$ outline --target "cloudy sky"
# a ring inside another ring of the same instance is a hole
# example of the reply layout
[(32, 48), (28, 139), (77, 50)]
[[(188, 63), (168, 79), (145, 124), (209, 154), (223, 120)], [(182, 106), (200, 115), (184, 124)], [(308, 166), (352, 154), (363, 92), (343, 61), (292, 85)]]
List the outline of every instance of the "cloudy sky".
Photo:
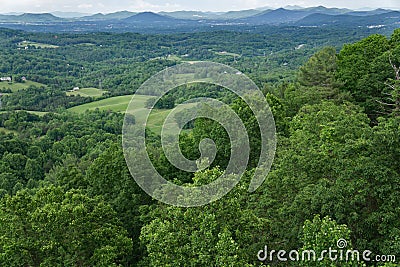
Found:
[(307, 7), (311, 6), (344, 7), (356, 9), (368, 7), (375, 8), (395, 8), (400, 10), (400, 0), (342, 0), (261, 0), (163, 0), (69, 0), (0, 0), (1, 5), (1, 13), (12, 12), (38, 12), (61, 11), (69, 11), (89, 13), (101, 12), (108, 13), (122, 10), (137, 11), (157, 11), (191, 10), (212, 11), (223, 11), (249, 9), (263, 7), (283, 7), (289, 5), (298, 5)]

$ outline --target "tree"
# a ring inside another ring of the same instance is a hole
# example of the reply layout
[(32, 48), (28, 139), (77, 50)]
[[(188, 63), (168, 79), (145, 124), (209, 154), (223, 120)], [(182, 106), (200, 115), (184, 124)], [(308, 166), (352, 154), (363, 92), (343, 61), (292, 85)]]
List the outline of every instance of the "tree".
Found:
[(352, 249), (350, 237), (350, 231), (346, 225), (339, 225), (328, 216), (321, 219), (320, 215), (316, 215), (311, 222), (309, 219), (304, 222), (302, 234), (300, 239), (303, 244), (303, 246), (300, 251), (302, 253), (307, 250), (311, 250), (315, 251), (317, 260), (308, 261), (306, 262), (307, 266), (358, 266), (358, 260), (349, 258), (348, 262), (345, 255), (341, 261), (340, 258), (340, 253), (331, 256), (338, 258), (334, 261), (330, 258), (328, 254), (324, 254), (324, 259), (320, 261), (319, 258), (321, 257), (322, 251), (331, 249), (336, 250), (342, 249), (345, 252)]
[(4, 163), (11, 171), (13, 173), (22, 180), (27, 180), (25, 176), (25, 172), (24, 172), (27, 160), (27, 157), (21, 154), (17, 154), (5, 153), (2, 159)]
[(400, 116), (400, 65), (399, 67), (394, 64), (391, 59), (392, 58), (389, 58), (390, 64), (392, 67), (395, 73), (395, 79), (389, 79), (386, 83), (387, 87), (389, 88), (389, 92), (387, 94), (386, 92), (387, 96), (388, 103), (377, 100), (377, 102), (381, 104), (385, 110), (388, 110), (386, 114), (391, 114), (395, 116)]
[(337, 87), (337, 83), (336, 81), (335, 74), (337, 67), (337, 62), (336, 49), (332, 47), (326, 47), (321, 50), (312, 56), (300, 69), (298, 76), (298, 80), (301, 85), (307, 87), (311, 87), (315, 86), (333, 88)]
[(87, 189), (87, 183), (85, 175), (83, 170), (79, 169), (78, 160), (73, 157), (68, 157), (61, 164), (56, 166), (47, 173), (45, 180), (56, 186), (64, 187), (66, 190), (77, 189)]
[(301, 67), (297, 75), (298, 84), (292, 84), (287, 86), (284, 94), (284, 98), (293, 116), (303, 106), (307, 104), (318, 104), (324, 101), (329, 100), (339, 104), (346, 100), (352, 99), (345, 93), (338, 91), (341, 84), (337, 79), (336, 76), (338, 66), (337, 63), (337, 58), (336, 49), (332, 47), (326, 47), (315, 54)]
[(127, 232), (120, 224), (113, 209), (101, 200), (87, 197), (83, 192), (77, 190), (65, 192), (59, 187), (40, 188), (33, 194), (26, 190), (19, 191), (14, 197), (7, 196), (3, 198), (0, 204), (0, 263), (9, 266), (122, 266), (128, 266), (128, 256), (131, 251), (132, 242), (127, 236)]
[(32, 179), (33, 180), (39, 180), (43, 178), (44, 174), (43, 168), (42, 167), (36, 159), (28, 159), (26, 162), (25, 168), (24, 171), (24, 175), (26, 180)]
[[(182, 208), (172, 207), (160, 204), (154, 206), (150, 213), (146, 216), (147, 222), (142, 229), (140, 237), (141, 243), (146, 249), (146, 256), (141, 264), (151, 266), (183, 266), (187, 265), (198, 266), (252, 266), (257, 264), (257, 251), (266, 244), (269, 233), (268, 220), (259, 217), (249, 203), (249, 196), (246, 192), (249, 181), (250, 173), (243, 181), (221, 200), (202, 207), (192, 208)], [(191, 186), (197, 186), (208, 184), (223, 174), (216, 168), (196, 173)]]
[[(304, 106), (290, 124), (290, 137), (282, 140), (277, 153), (274, 168), (270, 173), (265, 186), (261, 202), (265, 204), (266, 216), (274, 218), (271, 222), (271, 226), (279, 237), (277, 240), (286, 240), (288, 250), (298, 242), (299, 226), (307, 219), (311, 219), (314, 214), (328, 215), (336, 219), (338, 223), (347, 225), (352, 232), (352, 239), (356, 248), (373, 250), (378, 252), (383, 249), (382, 240), (398, 227), (397, 219), (398, 215), (389, 209), (390, 204), (399, 200), (397, 191), (399, 187), (398, 171), (399, 167), (395, 158), (398, 152), (397, 143), (398, 134), (395, 129), (399, 125), (393, 120), (385, 125), (379, 126), (379, 135), (369, 125), (369, 118), (356, 106), (349, 103), (338, 106), (330, 102), (324, 102), (318, 105)], [(382, 216), (389, 218), (391, 223), (382, 220)]]
[(104, 199), (116, 210), (119, 219), (133, 240), (132, 255), (133, 261), (137, 261), (140, 257), (141, 251), (139, 244), (139, 234), (142, 226), (140, 209), (144, 206), (148, 205), (152, 202), (150, 197), (139, 187), (129, 172), (121, 147), (117, 144), (112, 144), (109, 148), (100, 155), (87, 170), (85, 180), (88, 185), (88, 191), (91, 196), (97, 196)]
[[(10, 194), (10, 196), (13, 192), (14, 186), (18, 183), (19, 179), (14, 175), (10, 173), (1, 173), (0, 176), (0, 189), (4, 190), (4, 194)], [(3, 194), (2, 195), (3, 197)]]
[(385, 36), (379, 35), (372, 35), (354, 44), (345, 45), (338, 55), (338, 69), (336, 73), (337, 80), (342, 83), (341, 90), (350, 92), (356, 102), (360, 105), (365, 108), (367, 114), (373, 119), (381, 115), (380, 113), (381, 109), (379, 104), (376, 100), (381, 100), (383, 97), (382, 92), (384, 89), (384, 82), (390, 77), (391, 73), (390, 67), (387, 63), (389, 57), (390, 43)]
[(371, 73), (371, 68), (376, 58), (380, 57), (383, 53), (389, 50), (389, 42), (385, 36), (374, 34), (356, 43), (345, 45), (338, 55), (338, 66), (337, 77), (343, 84), (344, 88), (356, 94), (356, 100), (361, 100), (361, 98), (367, 94), (358, 86), (358, 81), (363, 77)]

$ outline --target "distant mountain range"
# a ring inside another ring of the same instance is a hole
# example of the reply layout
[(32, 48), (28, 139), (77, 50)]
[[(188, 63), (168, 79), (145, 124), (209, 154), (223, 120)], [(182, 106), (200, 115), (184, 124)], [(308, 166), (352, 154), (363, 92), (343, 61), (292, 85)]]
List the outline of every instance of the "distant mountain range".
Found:
[[(90, 16), (93, 14), (88, 13), (74, 12), (56, 11), (55, 11), (50, 13), (53, 14), (53, 15), (62, 18), (77, 18), (86, 16)], [(19, 15), (21, 14), (17, 14), (15, 15)]]
[(274, 10), (268, 10), (256, 15), (249, 17), (241, 19), (241, 22), (249, 24), (263, 25), (264, 24), (278, 24), (289, 23), (297, 21), (313, 13), (312, 11), (298, 10), (289, 10), (282, 8)]
[(0, 15), (0, 22), (28, 23), (41, 22), (62, 22), (66, 21), (66, 19), (54, 16), (53, 14), (47, 13), (36, 14), (30, 13), (23, 13), (25, 14), (17, 15)]
[(247, 17), (254, 16), (263, 12), (263, 10), (251, 9), (249, 10), (236, 11), (222, 12), (212, 12), (190, 11), (186, 11), (164, 12), (160, 12), (159, 14), (172, 17), (179, 19), (200, 20), (227, 20), (243, 18)]
[(158, 14), (151, 12), (142, 12), (144, 13), (139, 13), (129, 17), (128, 17), (122, 20), (125, 22), (130, 23), (151, 24), (158, 24), (162, 23), (165, 24), (176, 23), (180, 21), (184, 21), (184, 20)]
[(356, 11), (347, 9), (333, 8), (327, 8), (322, 6), (307, 8), (303, 8), (296, 6), (289, 6), (285, 8), (273, 9), (264, 8), (239, 11), (219, 12), (183, 11), (152, 13), (154, 12), (148, 12), (137, 13), (128, 11), (123, 11), (107, 14), (100, 13), (91, 15), (81, 13), (67, 12), (58, 12), (38, 14), (29, 13), (19, 14), (15, 13), (11, 14), (0, 15), (0, 25), (47, 24), (56, 25), (60, 24), (64, 28), (68, 28), (68, 25), (77, 25), (81, 28), (85, 27), (85, 22), (91, 22), (92, 27), (97, 24), (100, 30), (105, 24), (108, 29), (115, 28), (140, 27), (162, 27), (170, 28), (182, 26), (206, 25), (246, 25), (250, 26), (255, 25), (282, 25), (305, 26), (348, 25), (354, 26), (377, 27), (381, 27), (388, 26), (392, 27), (400, 25), (400, 12), (387, 9), (380, 9), (365, 11)]
[(137, 14), (138, 13), (127, 11), (121, 11), (119, 12), (112, 13), (106, 14), (98, 13), (93, 15), (80, 17), (77, 17), (77, 20), (86, 21), (107, 20), (118, 20), (125, 19)]
[(389, 11), (391, 12), (383, 13), (376, 12), (372, 15), (367, 15), (363, 14), (358, 16), (349, 14), (337, 15), (330, 15), (318, 13), (310, 15), (296, 22), (296, 26), (312, 26), (335, 25), (346, 25), (351, 24), (359, 26), (374, 27), (383, 27), (389, 25), (393, 25), (400, 24), (400, 12), (396, 11)]

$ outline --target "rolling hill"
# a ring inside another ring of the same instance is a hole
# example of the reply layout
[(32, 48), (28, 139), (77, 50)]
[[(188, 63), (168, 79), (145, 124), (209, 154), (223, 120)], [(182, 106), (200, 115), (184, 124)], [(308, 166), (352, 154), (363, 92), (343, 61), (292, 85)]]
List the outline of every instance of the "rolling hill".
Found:
[(233, 11), (227, 12), (219, 16), (220, 19), (237, 19), (249, 17), (258, 15), (263, 12), (266, 12), (264, 11), (257, 10), (253, 9), (249, 9), (251, 10)]
[(251, 10), (234, 11), (224, 12), (221, 13), (217, 12), (212, 12), (190, 11), (186, 11), (164, 12), (160, 12), (159, 14), (166, 16), (172, 17), (177, 19), (194, 20), (228, 20), (244, 18), (252, 16), (254, 16), (261, 13), (263, 11), (254, 9), (249, 9)]
[(396, 24), (400, 22), (400, 12), (396, 11), (392, 11), (392, 12), (380, 14), (364, 16), (356, 16), (347, 14), (341, 15), (331, 15), (316, 13), (318, 14), (312, 14), (302, 19), (295, 24), (301, 26), (311, 26), (334, 25), (342, 25), (351, 24), (354, 26), (359, 26), (376, 27), (383, 26), (392, 25)]
[(25, 14), (17, 15), (0, 15), (0, 21), (9, 22), (21, 22), (25, 23), (36, 22), (46, 23), (51, 22), (61, 22), (65, 21), (65, 19), (57, 17), (49, 13), (42, 13), (38, 14), (32, 13), (23, 13)]
[[(319, 6), (317, 7), (306, 8), (298, 9), (288, 9), (282, 8), (274, 10), (269, 10), (265, 11), (260, 14), (253, 16), (248, 17), (241, 20), (242, 21), (249, 24), (259, 24), (257, 25), (266, 24), (283, 24), (292, 23), (303, 19), (311, 15), (315, 14), (332, 15), (330, 16), (345, 14), (352, 11), (347, 9), (331, 8), (327, 8), (323, 6)], [(377, 14), (372, 11), (369, 15)]]
[(309, 11), (297, 10), (289, 10), (282, 8), (279, 9), (266, 11), (258, 15), (249, 17), (241, 20), (239, 21), (249, 24), (263, 25), (264, 24), (280, 24), (285, 23), (294, 22), (306, 17), (311, 14)]
[(353, 11), (348, 9), (342, 8), (327, 8), (323, 6), (318, 6), (316, 7), (312, 7), (301, 9), (299, 10), (301, 10), (313, 13), (319, 13), (333, 15), (337, 15), (347, 13)]
[(162, 12), (158, 13), (148, 12), (136, 13), (128, 11), (123, 11), (106, 14), (99, 13), (95, 15), (72, 18), (61, 18), (49, 13), (37, 14), (27, 13), (19, 15), (14, 14), (6, 15), (0, 15), (0, 21), (3, 27), (21, 30), (29, 29), (46, 32), (51, 31), (57, 32), (60, 31), (77, 31), (81, 32), (106, 30), (104, 31), (139, 31), (143, 29), (157, 31), (166, 31), (176, 29), (181, 29), (193, 31), (201, 27), (207, 28), (216, 26), (237, 25), (253, 26), (260, 25), (279, 25), (312, 26), (336, 25), (378, 27), (387, 26), (396, 27), (400, 21), (399, 16), (399, 12), (385, 9), (379, 9), (367, 11), (354, 11), (346, 9), (334, 8), (327, 8), (322, 6), (306, 8), (290, 7), (290, 9), (282, 8), (271, 10), (272, 9), (264, 10), (254, 9), (238, 11), (222, 12), (181, 11), (169, 12)]
[(17, 17), (22, 21), (40, 22), (57, 22), (64, 21), (64, 19), (57, 17), (49, 13), (36, 14), (30, 13), (25, 13)]
[(144, 13), (139, 13), (124, 19), (122, 20), (126, 23), (134, 23), (147, 24), (151, 24), (158, 23), (156, 24), (167, 23), (175, 23), (181, 21), (185, 21), (170, 17), (161, 15), (151, 12), (142, 12)]
[[(157, 134), (161, 134), (161, 130), (163, 126), (165, 120), (172, 110), (168, 109), (154, 109), (152, 110), (147, 122), (146, 121), (146, 115), (148, 111), (146, 104), (149, 99), (153, 98), (152, 96), (136, 95), (135, 98), (135, 103), (136, 109), (129, 109), (129, 113), (135, 116), (136, 123), (144, 124), (145, 123), (148, 128)], [(68, 109), (68, 112), (77, 113), (83, 113), (88, 110), (94, 110), (98, 109), (104, 111), (110, 111), (124, 113), (126, 112), (129, 104), (132, 100), (133, 95), (128, 95), (124, 96), (119, 96), (105, 99), (85, 104)], [(185, 109), (194, 107), (198, 103), (187, 103), (178, 105), (177, 108)], [(167, 129), (172, 127), (167, 125)], [(174, 121), (173, 124), (177, 124)]]
[(92, 15), (88, 13), (74, 12), (56, 11), (52, 12), (51, 13), (51, 14), (57, 17), (70, 19), (75, 18), (80, 18), (85, 16), (89, 16)]
[(176, 11), (172, 12), (161, 12), (157, 14), (170, 17), (177, 19), (191, 20), (208, 19), (217, 19), (219, 15), (215, 13), (211, 12), (191, 11)]
[(351, 11), (346, 13), (346, 15), (359, 16), (366, 16), (377, 15), (392, 12), (392, 10), (384, 9), (375, 9), (377, 10), (365, 11)]
[(103, 20), (120, 20), (128, 18), (138, 13), (127, 11), (121, 11), (119, 12), (111, 13), (107, 14), (99, 13), (89, 16), (85, 16), (78, 19), (80, 20), (94, 21)]

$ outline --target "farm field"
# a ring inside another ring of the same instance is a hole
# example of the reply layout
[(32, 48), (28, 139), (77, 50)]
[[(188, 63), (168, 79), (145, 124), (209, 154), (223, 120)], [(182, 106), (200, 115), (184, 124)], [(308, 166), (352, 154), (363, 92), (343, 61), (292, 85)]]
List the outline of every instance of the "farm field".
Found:
[(11, 89), (12, 92), (14, 92), (26, 89), (30, 87), (31, 86), (41, 87), (45, 87), (45, 85), (37, 82), (31, 81), (27, 81), (23, 83), (13, 83), (1, 82), (0, 85), (0, 89), (4, 89), (3, 90), (7, 89)]
[(34, 111), (26, 111), (29, 113), (39, 116), (43, 116), (49, 113), (49, 112)]
[(17, 45), (19, 46), (17, 47), (23, 48), (28, 46), (32, 46), (36, 48), (50, 48), (54, 49), (55, 48), (59, 48), (59, 46), (47, 44), (35, 42), (29, 41), (23, 41)]
[[(125, 113), (127, 108), (129, 104), (132, 99), (133, 95), (129, 95), (123, 96), (114, 97), (82, 105), (78, 106), (68, 109), (68, 111), (78, 113), (83, 113), (88, 110), (93, 110), (98, 109), (104, 111), (111, 111), (116, 112)], [(131, 112), (135, 117), (137, 123), (145, 123), (145, 115), (147, 110), (145, 106), (147, 101), (153, 97), (149, 96), (136, 96), (138, 103), (138, 108)], [(152, 113), (152, 117), (154, 120), (154, 126), (152, 123), (148, 123), (149, 129), (155, 130), (154, 128), (158, 126), (158, 116), (153, 115), (154, 114), (163, 113), (154, 109)]]
[[(29, 113), (32, 114), (39, 116), (43, 116), (49, 113), (49, 112), (36, 111), (22, 110), (15, 110), (12, 112), (24, 111)], [(10, 112), (8, 111), (0, 111), (0, 114)]]
[(97, 98), (103, 96), (104, 93), (106, 93), (106, 91), (96, 88), (83, 88), (78, 91), (70, 92), (65, 93), (69, 96), (79, 96), (77, 95), (84, 97), (90, 97)]
[[(87, 110), (94, 110), (98, 109), (103, 111), (124, 112), (126, 111), (128, 105), (132, 98), (132, 95), (127, 95), (125, 96), (119, 96), (101, 100), (78, 106), (68, 109), (69, 111), (77, 113), (83, 113)], [(143, 102), (143, 108), (145, 103), (150, 97), (148, 96), (144, 96), (140, 98)]]
[[(93, 110), (97, 109), (105, 111), (106, 110), (116, 112), (125, 113), (128, 106), (133, 96), (134, 95), (129, 95), (125, 96), (120, 96), (106, 99), (85, 104), (68, 109), (69, 112), (79, 113), (83, 113), (88, 110)], [(150, 115), (146, 125), (150, 129), (157, 134), (161, 134), (161, 130), (164, 122), (168, 115), (170, 114), (171, 110), (159, 109), (153, 109)], [(146, 103), (152, 96), (137, 95), (135, 99), (140, 102), (137, 102), (137, 108), (129, 112), (134, 115), (137, 123), (145, 123), (145, 117), (147, 112)], [(195, 103), (189, 103), (187, 104), (178, 105), (179, 109), (194, 107)]]
[(240, 57), (241, 55), (234, 53), (223, 51), (221, 52), (216, 52), (214, 53), (220, 56), (229, 56), (236, 57)]

